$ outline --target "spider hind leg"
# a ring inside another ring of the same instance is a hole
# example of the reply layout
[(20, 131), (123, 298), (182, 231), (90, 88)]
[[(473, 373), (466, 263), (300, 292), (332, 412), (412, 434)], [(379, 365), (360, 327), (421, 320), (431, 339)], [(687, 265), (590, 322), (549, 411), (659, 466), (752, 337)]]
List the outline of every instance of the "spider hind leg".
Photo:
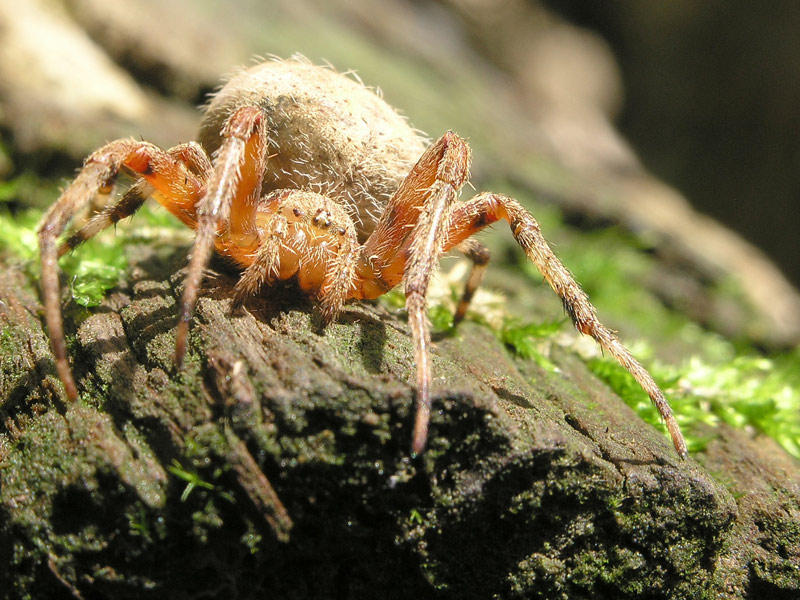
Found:
[(458, 249), (471, 261), (472, 265), (463, 291), (456, 308), (453, 319), (453, 325), (455, 326), (463, 320), (475, 293), (480, 286), (486, 271), (491, 256), (489, 250), (486, 246), (474, 239), (466, 239), (458, 245)]
[(467, 238), (488, 225), (502, 219), (507, 221), (516, 240), (527, 256), (536, 266), (555, 293), (559, 296), (566, 311), (578, 331), (593, 338), (603, 350), (615, 358), (634, 378), (647, 393), (665, 423), (677, 452), (682, 457), (687, 456), (687, 447), (676, 420), (664, 395), (649, 373), (622, 344), (615, 334), (598, 320), (596, 310), (585, 293), (568, 270), (558, 259), (552, 251), (541, 233), (539, 225), (532, 215), (513, 199), (502, 195), (484, 192), (454, 209), (448, 234), (448, 247), (464, 242)]

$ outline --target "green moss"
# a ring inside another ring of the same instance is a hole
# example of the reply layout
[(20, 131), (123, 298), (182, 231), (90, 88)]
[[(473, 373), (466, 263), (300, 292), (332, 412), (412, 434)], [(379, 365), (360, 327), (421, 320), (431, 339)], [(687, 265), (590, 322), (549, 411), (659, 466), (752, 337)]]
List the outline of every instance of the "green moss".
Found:
[(559, 331), (566, 321), (562, 320), (556, 321), (548, 321), (540, 323), (524, 323), (514, 318), (506, 318), (498, 334), (500, 340), (517, 354), (524, 358), (533, 360), (540, 366), (549, 370), (555, 370), (555, 366), (546, 356), (542, 349), (541, 339), (550, 337)]
[(41, 215), (40, 211), (30, 210), (12, 216), (8, 210), (0, 210), (0, 244), (5, 252), (12, 254), (25, 261), (33, 261), (38, 252), (38, 240), (36, 232), (36, 227)]
[[(76, 303), (86, 308), (98, 305), (109, 290), (119, 285), (128, 265), (125, 253), (125, 246), (132, 242), (157, 241), (165, 231), (170, 231), (179, 226), (179, 222), (165, 211), (153, 210), (146, 206), (136, 214), (137, 222), (135, 228), (122, 226), (107, 230), (60, 259), (60, 266), (70, 278), (70, 289)], [(43, 214), (36, 210), (28, 210), (13, 215), (7, 211), (0, 211), (0, 246), (27, 264), (26, 272), (32, 280), (38, 280), (39, 275), (37, 226)]]
[(14, 327), (5, 325), (0, 333), (0, 351), (2, 351), (2, 356), (0, 360), (4, 357), (8, 357), (13, 356), (15, 352), (17, 352), (19, 347), (18, 343), (16, 330)]
[[(710, 438), (694, 436), (692, 432), (700, 429), (699, 424), (716, 426), (723, 422), (737, 428), (752, 427), (774, 439), (789, 453), (800, 459), (800, 353), (796, 352), (769, 358), (752, 354), (734, 356), (728, 360), (714, 363), (695, 355), (680, 366), (651, 363), (647, 367), (667, 396), (686, 437), (691, 451), (701, 450)], [(592, 371), (602, 379), (646, 421), (667, 433), (657, 412), (644, 391), (618, 363), (609, 359), (598, 358), (588, 361)]]
[(209, 482), (203, 480), (199, 474), (195, 471), (186, 469), (174, 458), (173, 463), (166, 469), (171, 473), (187, 483), (180, 498), (183, 503), (188, 499), (193, 490), (200, 488), (201, 489), (214, 490), (215, 486)]

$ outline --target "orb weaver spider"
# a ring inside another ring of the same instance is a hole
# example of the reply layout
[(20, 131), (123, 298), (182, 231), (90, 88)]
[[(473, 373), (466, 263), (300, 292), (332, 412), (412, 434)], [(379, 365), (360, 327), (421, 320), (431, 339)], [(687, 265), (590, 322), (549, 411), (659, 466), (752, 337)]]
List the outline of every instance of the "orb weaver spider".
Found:
[[(456, 133), (448, 132), (426, 148), (424, 138), (375, 93), (356, 80), (299, 58), (263, 62), (237, 73), (213, 97), (205, 111), (198, 140), (165, 151), (148, 142), (125, 139), (112, 141), (91, 154), (77, 175), (44, 217), (39, 229), (43, 299), (57, 370), (70, 400), (79, 396), (67, 357), (59, 300), (58, 257), (134, 212), (151, 196), (196, 233), (183, 291), (176, 334), (175, 363), (179, 367), (186, 351), (189, 326), (205, 268), (213, 248), (244, 270), (234, 290), (237, 301), (278, 280), (296, 279), (299, 289), (317, 299), (324, 323), (335, 320), (345, 301), (376, 298), (402, 283), (415, 352), (417, 408), (411, 452), (420, 453), (426, 444), (431, 404), (430, 329), (425, 307), (429, 281), (443, 252), (456, 248), (472, 260), (472, 268), (454, 318), (457, 324), (463, 317), (488, 263), (488, 249), (469, 237), (498, 220), (507, 221), (517, 242), (558, 296), (578, 331), (591, 337), (632, 375), (648, 394), (664, 420), (678, 454), (686, 457), (686, 445), (667, 401), (655, 381), (609, 329), (600, 323), (586, 294), (549, 248), (534, 217), (512, 198), (484, 191), (464, 202), (456, 197), (469, 176), (471, 148)], [(73, 216), (100, 194), (109, 194), (120, 171), (136, 180), (118, 201), (91, 218), (82, 228), (59, 244), (59, 240)]]

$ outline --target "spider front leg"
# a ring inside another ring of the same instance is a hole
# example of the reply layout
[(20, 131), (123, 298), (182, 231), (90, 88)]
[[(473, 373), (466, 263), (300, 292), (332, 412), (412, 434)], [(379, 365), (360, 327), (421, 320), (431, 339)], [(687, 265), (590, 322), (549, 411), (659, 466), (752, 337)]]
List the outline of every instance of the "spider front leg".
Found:
[[(77, 400), (78, 394), (67, 356), (60, 305), (60, 292), (58, 272), (58, 257), (123, 217), (131, 214), (141, 206), (147, 194), (162, 193), (161, 201), (168, 207), (182, 212), (184, 204), (191, 205), (203, 183), (197, 172), (197, 164), (189, 165), (182, 160), (182, 152), (166, 152), (151, 144), (130, 139), (122, 139), (110, 143), (90, 155), (76, 177), (44, 216), (38, 230), (40, 250), (42, 290), (46, 321), (58, 372), (69, 400)], [(73, 217), (93, 201), (97, 194), (109, 194), (119, 171), (126, 171), (140, 179), (115, 206), (94, 217), (76, 234), (59, 246), (58, 240)]]
[(423, 450), (427, 440), (431, 404), (430, 327), (426, 312), (428, 284), (445, 245), (451, 212), (459, 190), (468, 178), (471, 152), (465, 141), (451, 132), (447, 132), (435, 143), (427, 149), (393, 196), (375, 230), (363, 247), (359, 275), (366, 283), (359, 293), (362, 297), (375, 297), (403, 281), (408, 315), (416, 357), (417, 408), (412, 443), (412, 452), (418, 454)]
[(536, 266), (550, 286), (561, 299), (564, 307), (578, 331), (590, 336), (628, 371), (647, 393), (666, 424), (676, 450), (681, 457), (687, 456), (686, 444), (670, 407), (662, 392), (649, 373), (620, 342), (616, 335), (597, 319), (596, 310), (585, 293), (571, 274), (556, 257), (542, 235), (538, 224), (534, 217), (512, 198), (490, 193), (481, 193), (468, 202), (458, 205), (453, 212), (447, 238), (449, 247), (455, 246), (486, 226), (504, 218), (509, 224), (513, 235), (528, 257)]
[(180, 367), (187, 348), (188, 330), (203, 274), (215, 244), (226, 247), (225, 254), (242, 263), (258, 246), (258, 236), (256, 225), (256, 214), (267, 157), (267, 123), (260, 108), (253, 106), (245, 106), (233, 112), (226, 122), (221, 133), (222, 142), (216, 154), (214, 165), (205, 194), (199, 202), (197, 208), (196, 236), (185, 281), (176, 333), (175, 364)]
[[(194, 205), (211, 169), (210, 163), (205, 153), (198, 144), (191, 142), (168, 149), (166, 157), (173, 159), (172, 170), (178, 170), (180, 164), (195, 177), (187, 180), (185, 172), (167, 173), (162, 166), (155, 180), (163, 191), (158, 191), (147, 178), (142, 178), (132, 185), (115, 204), (106, 207), (89, 219), (86, 224), (59, 245), (58, 256), (62, 256), (111, 226), (132, 215), (141, 207), (148, 197), (153, 196), (164, 206), (191, 228), (195, 224)], [(179, 184), (183, 176), (183, 185), (176, 185), (176, 180)], [(109, 188), (104, 194), (111, 193)], [(154, 179), (151, 174), (148, 179)]]

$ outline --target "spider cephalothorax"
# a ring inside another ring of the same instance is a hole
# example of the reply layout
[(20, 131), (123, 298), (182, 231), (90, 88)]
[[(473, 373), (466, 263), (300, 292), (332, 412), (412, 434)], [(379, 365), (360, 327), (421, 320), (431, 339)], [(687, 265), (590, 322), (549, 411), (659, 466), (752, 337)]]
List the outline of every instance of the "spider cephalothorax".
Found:
[[(59, 301), (57, 258), (139, 208), (150, 196), (197, 232), (181, 302), (176, 338), (176, 362), (179, 366), (185, 353), (189, 326), (203, 273), (213, 247), (244, 270), (235, 290), (240, 299), (277, 280), (296, 278), (300, 289), (317, 299), (325, 322), (335, 319), (346, 300), (375, 298), (403, 283), (416, 357), (417, 414), (412, 443), (413, 452), (420, 452), (426, 443), (431, 396), (430, 334), (425, 305), (428, 283), (442, 253), (456, 247), (470, 258), (474, 265), (455, 317), (461, 320), (489, 259), (488, 251), (470, 236), (500, 219), (507, 221), (517, 242), (561, 299), (577, 330), (592, 337), (627, 369), (644, 388), (663, 417), (679, 454), (686, 455), (686, 446), (666, 400), (650, 375), (599, 320), (587, 296), (550, 250), (534, 217), (510, 197), (484, 192), (463, 203), (456, 197), (469, 175), (470, 149), (464, 140), (450, 131), (426, 148), (425, 140), (374, 92), (350, 78), (299, 59), (261, 63), (237, 74), (214, 96), (205, 113), (198, 140), (165, 151), (147, 142), (125, 139), (113, 141), (91, 154), (78, 174), (45, 216), (39, 230), (44, 303), (57, 369), (71, 400), (78, 397), (66, 353)], [(121, 170), (135, 177), (135, 182), (121, 198), (60, 245), (57, 240), (77, 211), (92, 201), (98, 192), (107, 193)]]

